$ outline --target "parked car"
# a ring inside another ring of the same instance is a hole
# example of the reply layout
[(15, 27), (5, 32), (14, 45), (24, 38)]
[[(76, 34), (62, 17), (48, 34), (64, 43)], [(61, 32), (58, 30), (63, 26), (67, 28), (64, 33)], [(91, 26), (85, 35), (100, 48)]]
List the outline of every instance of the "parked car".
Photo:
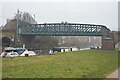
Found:
[(96, 49), (97, 47), (93, 45), (89, 48), (92, 49)]
[(10, 57), (23, 56), (27, 56), (25, 55), (30, 56), (35, 56), (36, 55), (34, 51), (29, 51), (25, 48), (18, 48), (8, 47), (4, 49), (0, 56), (3, 57)]
[(21, 56), (25, 56), (25, 54), (29, 54), (28, 50), (25, 48), (16, 48), (16, 50), (20, 57)]
[(24, 48), (16, 48), (16, 50), (19, 55), (19, 56), (25, 51), (27, 50)]
[(27, 53), (27, 56), (35, 56), (36, 55), (34, 51), (29, 51), (25, 48), (16, 48), (17, 53), (18, 51), (19, 56), (26, 56)]
[(0, 56), (3, 57), (14, 57), (18, 56), (18, 54), (15, 48), (11, 47), (8, 47), (4, 49)]
[(35, 56), (36, 55), (34, 51), (29, 51), (29, 56)]

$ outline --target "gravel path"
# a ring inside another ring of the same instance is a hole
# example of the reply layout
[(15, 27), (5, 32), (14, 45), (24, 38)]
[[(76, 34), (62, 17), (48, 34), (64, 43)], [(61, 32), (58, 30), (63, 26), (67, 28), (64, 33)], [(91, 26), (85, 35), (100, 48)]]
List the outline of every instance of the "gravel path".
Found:
[(120, 72), (120, 68), (116, 70), (107, 76), (107, 78), (118, 78), (119, 77), (120, 79), (120, 75), (117, 73)]

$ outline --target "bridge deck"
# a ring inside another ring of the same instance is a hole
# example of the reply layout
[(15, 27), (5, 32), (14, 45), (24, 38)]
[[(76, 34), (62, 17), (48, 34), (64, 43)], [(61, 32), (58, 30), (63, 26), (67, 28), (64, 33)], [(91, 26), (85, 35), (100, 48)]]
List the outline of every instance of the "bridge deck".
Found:
[(63, 23), (52, 23), (50, 24), (32, 24), (23, 26), (19, 26), (18, 29), (18, 34), (25, 35), (42, 35), (57, 36), (101, 36), (106, 33), (106, 31), (110, 30), (109, 29), (102, 25), (98, 25), (84, 24), (79, 24)]

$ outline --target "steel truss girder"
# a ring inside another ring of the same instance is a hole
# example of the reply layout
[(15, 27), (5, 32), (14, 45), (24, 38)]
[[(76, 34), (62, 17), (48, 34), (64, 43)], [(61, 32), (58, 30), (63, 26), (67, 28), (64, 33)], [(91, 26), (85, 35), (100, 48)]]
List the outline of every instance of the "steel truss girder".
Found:
[(63, 23), (54, 23), (48, 24), (44, 23), (46, 24), (32, 24), (23, 26), (19, 26), (18, 29), (18, 34), (25, 35), (42, 35), (57, 36), (101, 36), (105, 34), (107, 32), (105, 31), (110, 31), (106, 26), (100, 25), (84, 24), (79, 24)]

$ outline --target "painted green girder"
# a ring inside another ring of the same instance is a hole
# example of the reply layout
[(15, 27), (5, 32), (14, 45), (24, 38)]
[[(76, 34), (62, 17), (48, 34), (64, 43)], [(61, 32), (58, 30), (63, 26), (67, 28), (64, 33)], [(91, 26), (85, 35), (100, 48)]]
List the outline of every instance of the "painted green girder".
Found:
[(106, 26), (100, 25), (85, 24), (81, 24), (65, 23), (47, 23), (43, 24), (32, 24), (23, 26), (19, 26), (18, 29), (18, 34), (25, 35), (39, 35), (43, 36), (41, 35), (57, 36), (101, 36), (105, 34), (109, 31), (110, 31)]

